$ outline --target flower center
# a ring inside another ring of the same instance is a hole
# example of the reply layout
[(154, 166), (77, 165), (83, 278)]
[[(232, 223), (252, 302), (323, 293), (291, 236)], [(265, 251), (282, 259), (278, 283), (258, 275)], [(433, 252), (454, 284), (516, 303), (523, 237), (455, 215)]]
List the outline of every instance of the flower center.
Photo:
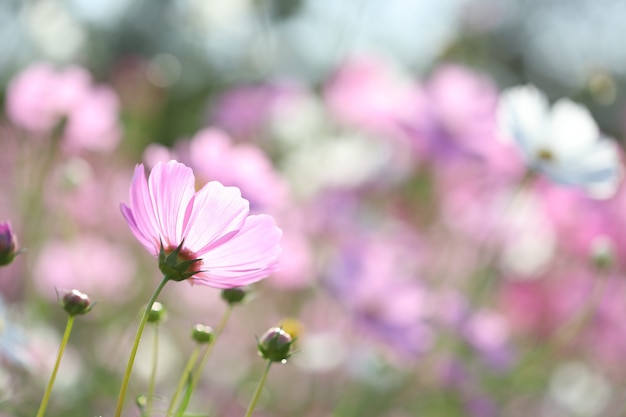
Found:
[(548, 149), (544, 148), (542, 148), (537, 151), (536, 155), (539, 160), (545, 162), (554, 162), (556, 158), (555, 157), (554, 153)]

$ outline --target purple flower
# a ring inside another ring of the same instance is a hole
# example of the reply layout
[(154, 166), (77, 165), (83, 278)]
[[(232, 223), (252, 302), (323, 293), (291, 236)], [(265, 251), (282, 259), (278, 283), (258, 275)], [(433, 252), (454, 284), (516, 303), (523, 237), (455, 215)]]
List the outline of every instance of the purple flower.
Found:
[(12, 262), (15, 257), (17, 253), (16, 246), (17, 248), (17, 243), (15, 235), (13, 233), (10, 222), (6, 221), (1, 223), (0, 224), (0, 266), (8, 265)]

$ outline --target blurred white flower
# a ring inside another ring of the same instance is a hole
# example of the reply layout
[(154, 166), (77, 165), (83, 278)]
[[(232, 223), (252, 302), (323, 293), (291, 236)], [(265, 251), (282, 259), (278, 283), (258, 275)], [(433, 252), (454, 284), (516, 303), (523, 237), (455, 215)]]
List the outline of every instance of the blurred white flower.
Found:
[(560, 99), (550, 108), (546, 95), (534, 86), (527, 85), (511, 88), (502, 94), (499, 109), (499, 120), (505, 134), (513, 139), (518, 145), (529, 168), (544, 174), (557, 183), (581, 187), (593, 198), (607, 198), (613, 195), (618, 187), (621, 176), (620, 160), (616, 141), (602, 136), (588, 109), (567, 99)]
[(572, 416), (589, 417), (603, 415), (609, 403), (612, 392), (612, 387), (604, 376), (583, 363), (577, 362), (567, 362), (558, 366), (551, 376), (548, 392), (548, 396), (554, 403)]

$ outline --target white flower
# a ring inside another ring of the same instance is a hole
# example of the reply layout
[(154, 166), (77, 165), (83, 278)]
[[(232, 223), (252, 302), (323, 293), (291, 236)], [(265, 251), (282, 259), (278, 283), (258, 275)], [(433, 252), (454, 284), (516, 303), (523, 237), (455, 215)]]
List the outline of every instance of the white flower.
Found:
[(500, 100), (499, 113), (500, 124), (507, 136), (512, 137), (520, 149), (529, 168), (544, 174), (557, 183), (581, 187), (591, 196), (597, 198), (608, 198), (614, 194), (621, 178), (621, 165), (616, 142), (602, 135), (588, 110), (584, 107), (567, 99), (560, 99), (550, 108), (546, 95), (532, 85), (510, 88), (503, 93)]

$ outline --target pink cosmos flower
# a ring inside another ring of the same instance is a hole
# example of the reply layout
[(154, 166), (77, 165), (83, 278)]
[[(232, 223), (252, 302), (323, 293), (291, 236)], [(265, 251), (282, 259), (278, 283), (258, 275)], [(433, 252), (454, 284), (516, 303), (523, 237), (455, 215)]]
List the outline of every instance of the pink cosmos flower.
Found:
[(153, 256), (162, 258), (163, 253), (168, 256), (178, 250), (178, 260), (183, 262), (197, 260), (189, 264), (190, 282), (220, 288), (226, 288), (246, 285), (259, 281), (278, 269), (279, 243), (282, 233), (270, 215), (249, 215), (249, 202), (241, 197), (239, 189), (235, 187), (226, 187), (215, 181), (209, 182), (196, 192), (194, 175), (191, 169), (183, 164), (173, 160), (166, 163), (156, 163), (147, 180), (142, 163), (136, 167), (130, 189), (130, 205), (122, 204), (121, 211), (136, 238)]
[(94, 84), (90, 74), (86, 69), (74, 66), (59, 70), (47, 63), (34, 63), (18, 74), (10, 83), (7, 89), (6, 109), (10, 122), (32, 134), (42, 136), (48, 134), (65, 118), (67, 122), (61, 144), (66, 153), (75, 154), (85, 151), (105, 152), (114, 150), (121, 139), (122, 133), (118, 118), (120, 105), (118, 97), (114, 90), (107, 86)]

